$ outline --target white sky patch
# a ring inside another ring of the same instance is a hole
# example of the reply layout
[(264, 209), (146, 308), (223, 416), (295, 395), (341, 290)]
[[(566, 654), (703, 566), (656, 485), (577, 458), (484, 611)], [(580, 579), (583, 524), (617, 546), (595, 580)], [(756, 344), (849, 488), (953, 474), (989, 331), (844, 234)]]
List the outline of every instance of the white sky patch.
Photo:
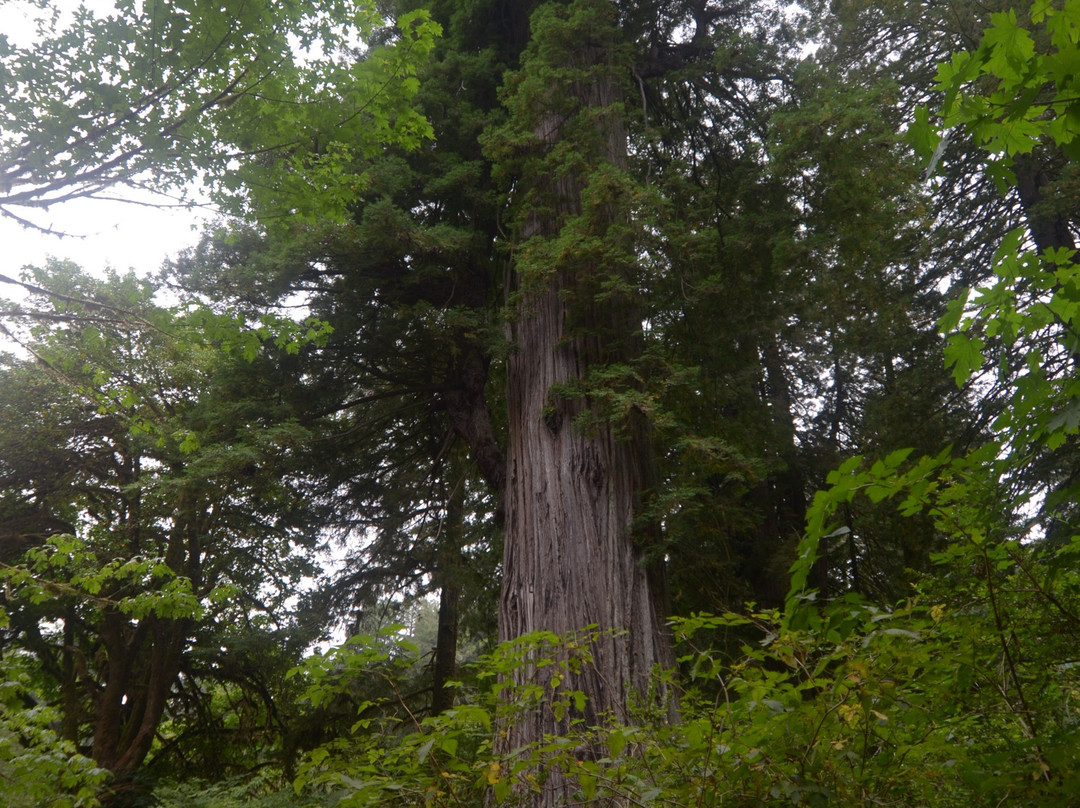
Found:
[[(37, 221), (55, 232), (50, 233), (24, 226), (9, 218), (0, 217), (0, 275), (18, 280), (24, 267), (42, 267), (51, 258), (73, 262), (92, 276), (102, 277), (111, 269), (123, 274), (130, 270), (141, 276), (153, 275), (165, 261), (197, 242), (202, 226), (215, 218), (211, 212), (181, 208), (164, 208), (151, 206), (156, 197), (146, 195), (144, 203), (97, 200), (77, 200), (54, 206)], [(17, 285), (0, 282), (0, 299), (18, 301), (26, 298), (26, 292)], [(5, 340), (0, 345), (0, 350), (9, 348)]]
[(0, 30), (13, 46), (26, 47), (34, 41), (35, 27), (35, 20), (41, 16), (42, 11), (33, 7), (30, 3), (17, 0), (0, 0)]
[[(212, 218), (211, 213), (179, 208), (163, 208), (154, 206), (161, 198), (148, 195), (137, 202), (94, 200), (78, 200), (55, 206), (34, 220), (53, 231), (49, 233), (25, 227), (10, 219), (0, 217), (0, 274), (15, 276), (24, 265), (43, 265), (48, 257), (73, 261), (89, 272), (99, 275), (108, 267), (122, 272), (132, 268), (142, 275), (157, 271), (163, 261), (197, 242), (199, 226)], [(129, 196), (138, 199), (133, 191)]]

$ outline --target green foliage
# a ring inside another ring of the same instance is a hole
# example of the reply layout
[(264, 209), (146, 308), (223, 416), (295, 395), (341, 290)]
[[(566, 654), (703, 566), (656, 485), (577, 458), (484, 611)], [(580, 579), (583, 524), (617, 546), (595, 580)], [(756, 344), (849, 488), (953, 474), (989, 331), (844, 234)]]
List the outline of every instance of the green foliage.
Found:
[[(902, 467), (903, 457), (898, 454), (868, 466), (854, 457), (830, 476), (830, 487), (818, 493), (810, 512), (808, 533), (793, 573), (796, 584), (803, 582), (816, 546), (834, 526), (843, 504), (861, 495), (877, 501), (892, 500), (902, 514), (929, 513), (936, 529), (948, 538), (947, 549), (936, 556), (937, 570), (919, 585), (921, 597), (934, 604), (928, 612), (933, 622), (931, 640), (916, 619), (898, 633), (928, 642), (932, 657), (899, 677), (906, 702), (918, 704), (910, 693), (939, 701), (939, 706), (926, 705), (934, 730), (947, 733), (949, 761), (940, 757), (935, 765), (949, 764), (954, 786), (986, 802), (996, 793), (1007, 792), (1021, 804), (1065, 805), (1080, 776), (1075, 763), (1080, 740), (1068, 694), (1076, 688), (1073, 652), (1080, 628), (1077, 574), (1073, 562), (1080, 538), (1055, 548), (1031, 542), (1017, 518), (1026, 503), (1006, 499), (1007, 483), (998, 477), (1001, 451), (994, 443), (966, 456), (951, 457), (949, 452)], [(810, 593), (793, 587), (785, 623), (839, 642), (845, 632), (837, 633), (835, 604), (820, 610)]]
[[(92, 542), (70, 535), (51, 536), (41, 547), (28, 550), (21, 565), (4, 568), (0, 576), (5, 582), (12, 598), (38, 604), (58, 598), (70, 597), (113, 608), (137, 620), (152, 614), (167, 619), (202, 618), (204, 611), (194, 593), (190, 579), (179, 575), (160, 557), (113, 558), (104, 562)], [(126, 593), (119, 597), (104, 597), (105, 593)]]
[[(1019, 16), (1016, 9), (993, 13), (977, 50), (956, 52), (950, 61), (938, 65), (938, 89), (944, 92), (941, 128), (964, 127), (989, 153), (1003, 157), (1031, 152), (1043, 138), (1050, 138), (1074, 159), (1079, 155), (1072, 144), (1080, 130), (1080, 104), (1077, 100), (1077, 68), (1080, 64), (1080, 29), (1077, 25), (1080, 4), (1067, 0), (1059, 5), (1046, 0), (1037, 0)], [(920, 114), (913, 137), (926, 153), (935, 150), (942, 136), (934, 131), (927, 116)]]
[[(401, 675), (414, 664), (416, 648), (399, 636), (400, 626), (390, 626), (377, 635), (356, 636), (340, 647), (312, 657), (291, 672), (306, 683), (301, 698), (316, 709), (347, 696), (355, 706), (348, 733), (312, 750), (300, 768), (295, 785), (297, 793), (329, 792), (342, 801), (336, 804), (357, 806), (388, 801), (394, 804), (419, 803), (462, 786), (462, 765), (456, 756), (459, 749), (464, 757), (467, 749), (485, 748), (490, 752), (490, 716), (485, 709), (468, 705), (420, 720), (410, 710), (398, 687)], [(374, 676), (390, 686), (376, 689), (363, 684)], [(381, 697), (374, 695), (380, 690), (387, 693)]]
[(309, 317), (300, 322), (271, 312), (260, 313), (254, 324), (249, 324), (246, 313), (236, 309), (217, 312), (203, 306), (192, 306), (190, 327), (199, 330), (209, 342), (225, 353), (238, 356), (249, 362), (255, 361), (265, 347), (271, 346), (290, 355), (297, 355), (305, 345), (325, 346), (334, 328), (316, 317)]
[[(100, 284), (54, 265), (30, 277), (54, 292), (48, 305), (4, 310), (37, 363), (3, 360), (0, 522), (33, 519), (31, 533), (3, 533), (8, 700), (0, 717), (0, 776), (26, 781), (28, 800), (84, 800), (104, 776), (85, 759), (101, 694), (137, 639), (168, 627), (179, 651), (150, 757), (165, 806), (516, 804), (566, 778), (581, 802), (675, 806), (844, 805), (1067, 806), (1078, 785), (1078, 599), (1075, 477), (1061, 460), (1078, 441), (1080, 279), (1071, 250), (1029, 251), (1025, 231), (1014, 230), (983, 269), (963, 241), (928, 232), (937, 213), (896, 133), (923, 84), (878, 76), (908, 68), (898, 46), (883, 44), (880, 58), (827, 61), (797, 66), (782, 55), (790, 32), (736, 15), (709, 20), (711, 4), (543, 4), (527, 50), (504, 4), (437, 2), (383, 27), (386, 4), (220, 3), (123, 3), (108, 20), (83, 15), (31, 55), (0, 45), (6, 97), (0, 207), (93, 192), (150, 165), (169, 183), (206, 171), (221, 198), (259, 224), (210, 237), (179, 264), (215, 305), (159, 308), (149, 284), (118, 276)], [(501, 307), (544, 287), (562, 267), (567, 336), (620, 349), (592, 358), (580, 380), (550, 389), (546, 421), (567, 401), (589, 404), (575, 427), (645, 423), (658, 434), (658, 488), (643, 493), (639, 519), (667, 532), (651, 553), (675, 571), (680, 604), (729, 604), (754, 596), (785, 609), (678, 619), (679, 671), (657, 679), (658, 692), (681, 694), (678, 719), (647, 706), (586, 726), (584, 694), (565, 682), (591, 668), (595, 632), (528, 635), (462, 672), (454, 708), (426, 715), (421, 659), (392, 629), (313, 656), (286, 675), (316, 632), (289, 600), (312, 567), (304, 555), (319, 530), (369, 531), (330, 601), (339, 615), (403, 590), (412, 595), (458, 576), (481, 613), (496, 576), (496, 474), (482, 483), (462, 448), (482, 411), (498, 468), (499, 379), (507, 353)], [(1079, 4), (1039, 2), (1029, 11), (996, 12), (978, 48), (942, 65), (943, 123), (916, 112), (909, 141), (940, 166), (956, 157), (940, 127), (967, 127), (1005, 182), (1011, 157), (1076, 149)], [(940, 448), (970, 424), (947, 377), (969, 390), (993, 384), (998, 410), (983, 448)], [(546, 709), (569, 729), (497, 757), (499, 732)], [(832, 3), (851, 17), (878, 16), (913, 40), (954, 41), (908, 26), (913, 4)], [(944, 279), (988, 270), (994, 275), (943, 310)], [(298, 323), (272, 310), (298, 291), (316, 317)], [(586, 104), (574, 87), (591, 82), (613, 89), (605, 104)], [(809, 488), (822, 479), (803, 542), (795, 547)], [(915, 580), (917, 599), (887, 608), (886, 595)], [(559, 208), (562, 181), (576, 184), (581, 209)], [(19, 151), (38, 125), (40, 166)], [(103, 155), (118, 171), (79, 173)], [(627, 318), (589, 319), (621, 301)], [(593, 45), (614, 58), (580, 64)], [(608, 137), (631, 148), (609, 161)], [(883, 570), (872, 588), (855, 571)], [(382, 45), (353, 49), (361, 31)], [(310, 50), (294, 61), (288, 35)], [(946, 334), (942, 369), (935, 320)], [(439, 43), (437, 17), (454, 37)], [(513, 268), (521, 286), (499, 285)]]
[(1080, 389), (1069, 368), (1080, 347), (1080, 283), (1080, 273), (1071, 250), (1055, 250), (1039, 256), (1035, 251), (1022, 249), (1024, 232), (1013, 231), (995, 254), (994, 284), (976, 289), (966, 298), (956, 299), (941, 326), (951, 332), (945, 355), (960, 385), (987, 369), (982, 349), (989, 347), (995, 359), (997, 382), (1011, 386), (1009, 404), (992, 424), (1010, 448), (1023, 454), (1037, 444), (1055, 450), (1080, 428), (1077, 402), (1080, 397)]
[[(116, 184), (141, 184), (151, 175), (156, 189), (183, 189), (186, 183), (205, 180), (218, 200), (236, 212), (339, 218), (363, 178), (362, 172), (344, 170), (359, 159), (368, 160), (389, 142), (412, 148), (431, 135), (431, 127), (410, 104), (418, 89), (416, 75), (440, 31), (423, 10), (402, 15), (390, 31), (376, 3), (327, 2), (315, 9), (303, 2), (155, 2), (117, 2), (109, 14), (98, 15), (82, 5), (69, 17), (58, 12), (38, 14), (38, 35), (28, 47), (0, 40), (0, 131), (0, 213), (26, 223), (35, 220), (16, 213), (75, 198), (96, 196)], [(358, 43), (377, 39), (382, 43), (357, 54)]]
[[(0, 556), (7, 623), (0, 648), (4, 660), (34, 660), (44, 701), (60, 718), (56, 731), (73, 748), (114, 773), (117, 790), (149, 757), (165, 771), (184, 772), (189, 760), (205, 774), (223, 774), (276, 752), (236, 746), (229, 754), (211, 748), (213, 739), (260, 736), (284, 721), (271, 696), (315, 628), (296, 626), (285, 636), (285, 604), (302, 578), (314, 574), (310, 551), (317, 537), (301, 529), (306, 500), (285, 473), (284, 456), (302, 451), (309, 431), (286, 416), (287, 406), (267, 394), (258, 364), (294, 355), (290, 347), (317, 343), (321, 326), (265, 320), (253, 334), (257, 355), (250, 360), (220, 349), (220, 344), (253, 332), (230, 318), (156, 305), (153, 285), (126, 275), (92, 280), (70, 265), (53, 263), (29, 276), (42, 292), (8, 309), (7, 331), (34, 361), (7, 355), (0, 362)], [(246, 649), (263, 643), (258, 661)]]
[(264, 771), (212, 782), (196, 778), (192, 778), (180, 783), (160, 785), (154, 789), (155, 804), (161, 808), (329, 808), (336, 803), (330, 795), (308, 795), (300, 799), (291, 786), (282, 782), (282, 777)]
[(0, 659), (0, 675), (3, 679), (0, 689), (0, 781), (4, 783), (5, 805), (16, 808), (98, 808), (98, 788), (108, 781), (109, 773), (80, 752), (72, 741), (61, 738), (56, 730), (62, 716), (59, 710), (44, 703), (40, 681), (28, 659)]
[[(1046, 216), (1038, 208), (1046, 202), (1029, 202), (1028, 227), (1013, 229), (1000, 241), (991, 261), (992, 279), (954, 300), (938, 325), (949, 335), (945, 356), (959, 385), (978, 379), (984, 385), (998, 385), (1004, 405), (992, 425), (1001, 456), (986, 473), (1013, 484), (1012, 498), (1032, 502), (1048, 494), (1050, 510), (1061, 505), (1067, 523), (1076, 493), (1062, 451), (1072, 444), (1080, 424), (1077, 401), (1080, 394), (1073, 369), (1079, 347), (1080, 286), (1070, 237), (1049, 239), (1038, 232)], [(1019, 16), (1015, 11), (993, 15), (977, 51), (959, 53), (939, 70), (939, 88), (945, 92), (941, 121), (935, 124), (924, 114), (914, 137), (926, 147), (940, 141), (949, 127), (963, 128), (986, 150), (987, 169), (1007, 187), (1021, 183), (1013, 172), (1030, 153), (1062, 154), (1066, 165), (1057, 172), (1065, 177), (1077, 158), (1074, 124), (1079, 112), (1073, 67), (1080, 58), (1080, 32), (1075, 24), (1080, 7), (1075, 1), (1057, 5), (1039, 1)], [(1057, 225), (1067, 229), (1068, 216)], [(1057, 158), (1042, 156), (1043, 163)]]
[[(589, 727), (575, 722), (566, 734), (547, 737), (506, 757), (492, 755), (491, 738), (502, 724), (548, 705), (574, 710), (580, 694), (560, 692), (561, 672), (590, 666), (588, 631), (561, 638), (539, 633), (501, 647), (472, 670), (457, 707), (437, 717), (417, 718), (402, 710), (399, 696), (391, 694), (384, 703), (360, 702), (351, 734), (318, 748), (308, 758), (296, 783), (299, 795), (331, 794), (342, 805), (446, 805), (517, 804), (552, 778), (571, 777), (579, 800), (663, 806), (855, 805), (993, 806), (1007, 793), (1013, 806), (1067, 805), (1080, 779), (1075, 700), (1080, 678), (1071, 657), (1080, 624), (1073, 622), (1080, 599), (1080, 577), (1058, 569), (1053, 588), (1030, 589), (1054, 564), (1013, 544), (1016, 565), (994, 564), (989, 578), (969, 571), (979, 554), (951, 553), (941, 558), (938, 574), (923, 584), (922, 602), (882, 610), (853, 595), (813, 606), (811, 619), (796, 620), (808, 608), (800, 601), (790, 613), (695, 615), (674, 622), (681, 675), (657, 684), (682, 690), (677, 721), (640, 709), (629, 720)], [(314, 658), (296, 673), (311, 683), (305, 698), (322, 701), (354, 687), (361, 673), (384, 675), (407, 663), (409, 648), (387, 644), (387, 635), (356, 639), (332, 654)], [(534, 684), (513, 693), (506, 688), (510, 672), (523, 664), (547, 671), (548, 688)], [(739, 653), (717, 652), (702, 638), (732, 631), (745, 638)], [(1015, 655), (1016, 679), (1001, 665), (1003, 638)], [(1009, 614), (1004, 638), (997, 620), (1003, 611)], [(889, 476), (880, 469), (866, 483)]]

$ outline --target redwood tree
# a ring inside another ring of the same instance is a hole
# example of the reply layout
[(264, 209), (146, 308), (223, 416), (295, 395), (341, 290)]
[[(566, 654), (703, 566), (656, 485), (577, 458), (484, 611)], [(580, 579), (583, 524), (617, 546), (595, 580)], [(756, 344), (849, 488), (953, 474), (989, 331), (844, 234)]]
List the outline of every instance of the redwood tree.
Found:
[[(624, 718), (630, 690), (645, 691), (652, 668), (667, 661), (667, 646), (645, 561), (643, 536), (635, 537), (635, 504), (649, 481), (650, 450), (648, 429), (638, 409), (613, 402), (619, 392), (632, 399), (629, 368), (640, 352), (642, 319), (634, 300), (638, 267), (634, 207), (641, 190), (627, 177), (622, 82), (632, 69), (620, 42), (613, 5), (603, 0), (583, 0), (567, 5), (543, 5), (532, 17), (532, 37), (518, 72), (507, 80), (508, 125), (491, 138), (491, 150), (504, 173), (516, 175), (517, 234), (509, 322), (511, 352), (507, 365), (508, 425), (504, 575), (500, 609), (500, 638), (508, 641), (533, 631), (569, 632), (596, 626), (592, 664), (570, 676), (566, 686), (586, 694), (583, 715), (563, 714), (560, 721), (549, 705), (517, 719), (499, 739), (506, 752), (540, 740), (547, 733), (565, 732), (573, 719), (583, 717), (588, 725)], [(544, 668), (524, 667), (514, 676), (549, 685)], [(552, 776), (539, 804), (555, 804), (562, 786)]]

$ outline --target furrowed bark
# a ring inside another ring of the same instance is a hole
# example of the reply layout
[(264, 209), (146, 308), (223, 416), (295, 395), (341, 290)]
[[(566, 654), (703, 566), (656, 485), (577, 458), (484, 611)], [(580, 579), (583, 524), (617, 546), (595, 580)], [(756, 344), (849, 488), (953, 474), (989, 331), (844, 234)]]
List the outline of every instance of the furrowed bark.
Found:
[[(587, 0), (560, 7), (540, 33), (532, 63), (527, 58), (524, 71), (549, 69), (577, 78), (532, 100), (533, 130), (547, 167), (529, 177), (531, 200), (542, 200), (524, 220), (521, 235), (523, 245), (541, 250), (516, 266), (517, 302), (509, 328), (513, 350), (507, 369), (509, 421), (508, 426), (504, 576), (500, 608), (500, 638), (508, 641), (539, 630), (563, 634), (594, 626), (599, 630), (590, 648), (594, 662), (567, 676), (561, 687), (582, 691), (587, 699), (583, 714), (572, 710), (559, 720), (549, 704), (513, 717), (497, 736), (497, 750), (508, 755), (552, 733), (567, 734), (572, 718), (584, 718), (587, 726), (624, 719), (632, 691), (646, 692), (653, 667), (668, 660), (667, 646), (641, 551), (632, 535), (635, 505), (647, 482), (649, 463), (648, 431), (615, 424), (585, 396), (568, 396), (562, 391), (584, 382), (594, 367), (630, 360), (641, 322), (630, 295), (597, 295), (603, 280), (628, 274), (628, 267), (590, 256), (562, 258), (558, 250), (544, 250), (543, 243), (566, 236), (566, 223), (586, 212), (582, 200), (590, 178), (554, 166), (571, 130), (580, 138), (585, 120), (586, 137), (569, 148), (601, 173), (625, 167), (626, 139), (620, 113), (621, 92), (616, 78), (614, 14), (609, 3)], [(554, 806), (568, 799), (574, 784), (554, 771), (543, 772), (541, 793), (522, 793), (532, 806)], [(602, 239), (613, 234), (623, 214), (617, 201), (589, 209), (593, 234)], [(514, 684), (549, 683), (553, 667), (523, 666), (513, 674)], [(580, 415), (590, 421), (587, 429), (574, 422)], [(543, 62), (554, 52), (560, 63)]]

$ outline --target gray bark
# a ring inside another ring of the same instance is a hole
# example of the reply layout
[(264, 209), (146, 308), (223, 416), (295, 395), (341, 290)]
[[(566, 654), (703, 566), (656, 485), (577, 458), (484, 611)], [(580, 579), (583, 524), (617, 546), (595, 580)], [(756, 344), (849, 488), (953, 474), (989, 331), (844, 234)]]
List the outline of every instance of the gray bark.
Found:
[[(514, 351), (507, 366), (509, 421), (508, 426), (504, 576), (500, 608), (500, 638), (507, 641), (538, 630), (563, 634), (594, 625), (599, 631), (591, 645), (593, 661), (561, 686), (586, 693), (585, 714), (571, 712), (558, 721), (549, 704), (516, 717), (499, 733), (498, 750), (507, 754), (553, 733), (566, 734), (571, 718), (584, 718), (588, 726), (624, 719), (632, 691), (646, 691), (652, 669), (668, 660), (667, 644), (641, 552), (632, 535), (635, 505), (648, 480), (649, 450), (646, 429), (620, 430), (600, 416), (587, 431), (572, 423), (591, 403), (558, 395), (557, 390), (584, 378), (592, 365), (628, 359), (641, 322), (631, 301), (576, 293), (619, 268), (600, 265), (584, 268), (575, 261), (545, 268), (541, 283), (534, 277), (518, 278), (522, 293), (509, 328)], [(572, 50), (571, 60), (587, 77), (566, 91), (584, 113), (609, 110), (598, 116), (595, 161), (621, 167), (625, 164), (626, 139), (616, 105), (620, 92), (608, 69), (614, 50), (599, 31)], [(553, 203), (527, 220), (521, 236), (557, 237), (566, 218), (581, 213), (584, 178), (565, 174), (532, 177), (533, 189)], [(566, 119), (537, 108), (535, 130), (543, 149), (553, 150), (563, 138)], [(547, 772), (543, 793), (529, 798), (534, 806), (553, 806), (564, 800), (571, 785), (555, 772)], [(549, 684), (553, 668), (527, 666), (514, 673), (515, 683)]]

